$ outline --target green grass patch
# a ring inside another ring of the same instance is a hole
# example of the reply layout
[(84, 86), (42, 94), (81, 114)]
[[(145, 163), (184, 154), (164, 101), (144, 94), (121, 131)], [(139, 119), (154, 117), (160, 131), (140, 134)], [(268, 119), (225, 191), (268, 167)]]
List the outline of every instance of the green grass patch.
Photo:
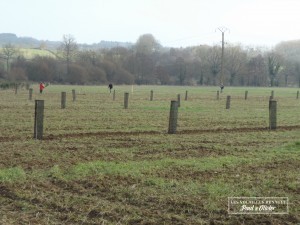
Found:
[(26, 175), (25, 171), (22, 168), (18, 167), (16, 167), (14, 168), (1, 169), (0, 172), (0, 182), (16, 182), (23, 181), (26, 179)]

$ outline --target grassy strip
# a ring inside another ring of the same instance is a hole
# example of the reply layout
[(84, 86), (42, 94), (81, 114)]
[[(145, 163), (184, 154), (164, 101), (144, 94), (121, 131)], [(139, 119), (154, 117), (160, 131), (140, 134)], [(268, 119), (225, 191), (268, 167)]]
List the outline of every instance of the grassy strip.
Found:
[[(70, 180), (100, 174), (111, 174), (128, 175), (138, 177), (142, 176), (143, 173), (151, 171), (152, 172), (172, 167), (187, 167), (193, 170), (202, 171), (217, 170), (224, 167), (228, 168), (243, 164), (254, 164), (286, 160), (286, 159), (293, 157), (294, 158), (299, 156), (298, 152), (300, 151), (300, 142), (296, 142), (296, 143), (282, 147), (277, 148), (273, 150), (269, 150), (262, 152), (248, 153), (243, 155), (243, 157), (235, 156), (210, 157), (200, 158), (196, 158), (178, 159), (168, 158), (152, 161), (147, 160), (141, 161), (128, 161), (123, 163), (117, 162), (98, 161), (78, 164), (66, 171), (64, 171), (56, 165), (47, 171), (36, 171), (32, 173), (31, 177), (45, 177), (52, 176), (61, 179)], [(12, 182), (25, 180), (26, 177), (29, 178), (25, 171), (19, 167), (9, 168), (0, 170), (0, 182)]]
[(22, 168), (18, 167), (13, 167), (15, 168), (9, 168), (1, 169), (0, 172), (0, 182), (7, 182), (24, 181), (26, 178), (26, 174), (24, 170)]
[(262, 163), (285, 160), (287, 158), (299, 156), (297, 153), (299, 152), (299, 143), (297, 142), (294, 144), (260, 153), (246, 154), (242, 157), (236, 156), (208, 157), (202, 158), (198, 158), (176, 159), (168, 158), (152, 161), (147, 160), (143, 161), (130, 161), (122, 163), (116, 162), (99, 161), (86, 163), (81, 163), (73, 167), (67, 172), (61, 172), (62, 177), (69, 179), (71, 179), (104, 173), (105, 174), (116, 174), (136, 176), (141, 176), (141, 173), (150, 171), (161, 170), (171, 167), (188, 167), (194, 170), (200, 171), (217, 170), (224, 167), (234, 167), (243, 164), (255, 164)]

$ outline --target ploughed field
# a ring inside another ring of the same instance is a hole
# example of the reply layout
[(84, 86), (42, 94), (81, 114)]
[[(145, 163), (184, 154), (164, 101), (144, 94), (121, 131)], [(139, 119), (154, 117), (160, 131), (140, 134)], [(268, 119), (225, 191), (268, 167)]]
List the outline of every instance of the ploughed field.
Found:
[[(66, 86), (50, 85), (39, 95), (37, 83), (33, 92), (33, 100), (28, 100), (28, 90), (22, 89), (16, 95), (14, 90), (0, 90), (0, 224), (296, 224), (300, 222), (300, 99), (296, 99), (297, 88), (225, 88), (217, 101), (217, 87), (133, 86), (115, 86), (115, 101), (106, 86)], [(289, 197), (289, 212), (284, 214), (263, 214), (253, 215), (228, 213), (228, 197)], [(42, 141), (33, 139), (34, 115), (35, 99), (45, 100), (44, 119), (44, 135)], [(177, 100), (177, 94), (181, 94), (181, 105), (178, 111), (177, 134), (167, 134), (171, 100)], [(269, 131), (269, 98), (271, 90), (275, 90), (275, 100), (277, 100), (277, 129)], [(66, 109), (61, 109), (61, 91), (67, 92)], [(129, 109), (124, 109), (124, 92), (129, 92)], [(225, 109), (227, 95), (231, 96), (231, 109)], [(72, 89), (76, 90), (76, 101), (72, 102)], [(244, 98), (245, 90), (248, 90), (248, 100)], [(153, 101), (148, 100), (153, 89)], [(188, 99), (184, 101), (187, 89)]]

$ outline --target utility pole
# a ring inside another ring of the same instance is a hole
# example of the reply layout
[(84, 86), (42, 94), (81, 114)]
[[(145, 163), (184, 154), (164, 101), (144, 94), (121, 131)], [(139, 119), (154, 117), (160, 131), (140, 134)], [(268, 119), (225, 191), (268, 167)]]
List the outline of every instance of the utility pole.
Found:
[(222, 34), (222, 46), (221, 61), (221, 70), (220, 85), (223, 85), (224, 77), (224, 35), (226, 31), (227, 31), (229, 30), (225, 27), (219, 27), (218, 29)]

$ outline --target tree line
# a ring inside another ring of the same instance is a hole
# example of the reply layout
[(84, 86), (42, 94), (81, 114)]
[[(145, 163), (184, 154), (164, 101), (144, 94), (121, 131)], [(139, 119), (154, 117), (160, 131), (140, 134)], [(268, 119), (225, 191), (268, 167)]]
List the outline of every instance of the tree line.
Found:
[[(37, 55), (30, 59), (26, 59), (16, 47), (10, 44), (3, 45), (0, 54), (0, 79), (15, 82), (41, 82), (39, 81), (72, 84), (105, 84), (109, 83), (120, 84), (147, 84), (170, 85), (220, 85), (221, 59), (221, 46), (217, 45), (212, 46), (204, 45), (182, 48), (171, 48), (163, 47), (152, 34), (145, 34), (140, 36), (134, 45), (128, 48), (120, 46), (108, 49), (81, 49), (72, 35), (64, 35), (59, 48), (53, 53), (55, 57)], [(300, 41), (278, 43), (273, 49), (267, 50), (259, 48), (247, 47), (237, 44), (226, 44), (224, 53), (223, 74), (224, 86), (300, 86)]]

